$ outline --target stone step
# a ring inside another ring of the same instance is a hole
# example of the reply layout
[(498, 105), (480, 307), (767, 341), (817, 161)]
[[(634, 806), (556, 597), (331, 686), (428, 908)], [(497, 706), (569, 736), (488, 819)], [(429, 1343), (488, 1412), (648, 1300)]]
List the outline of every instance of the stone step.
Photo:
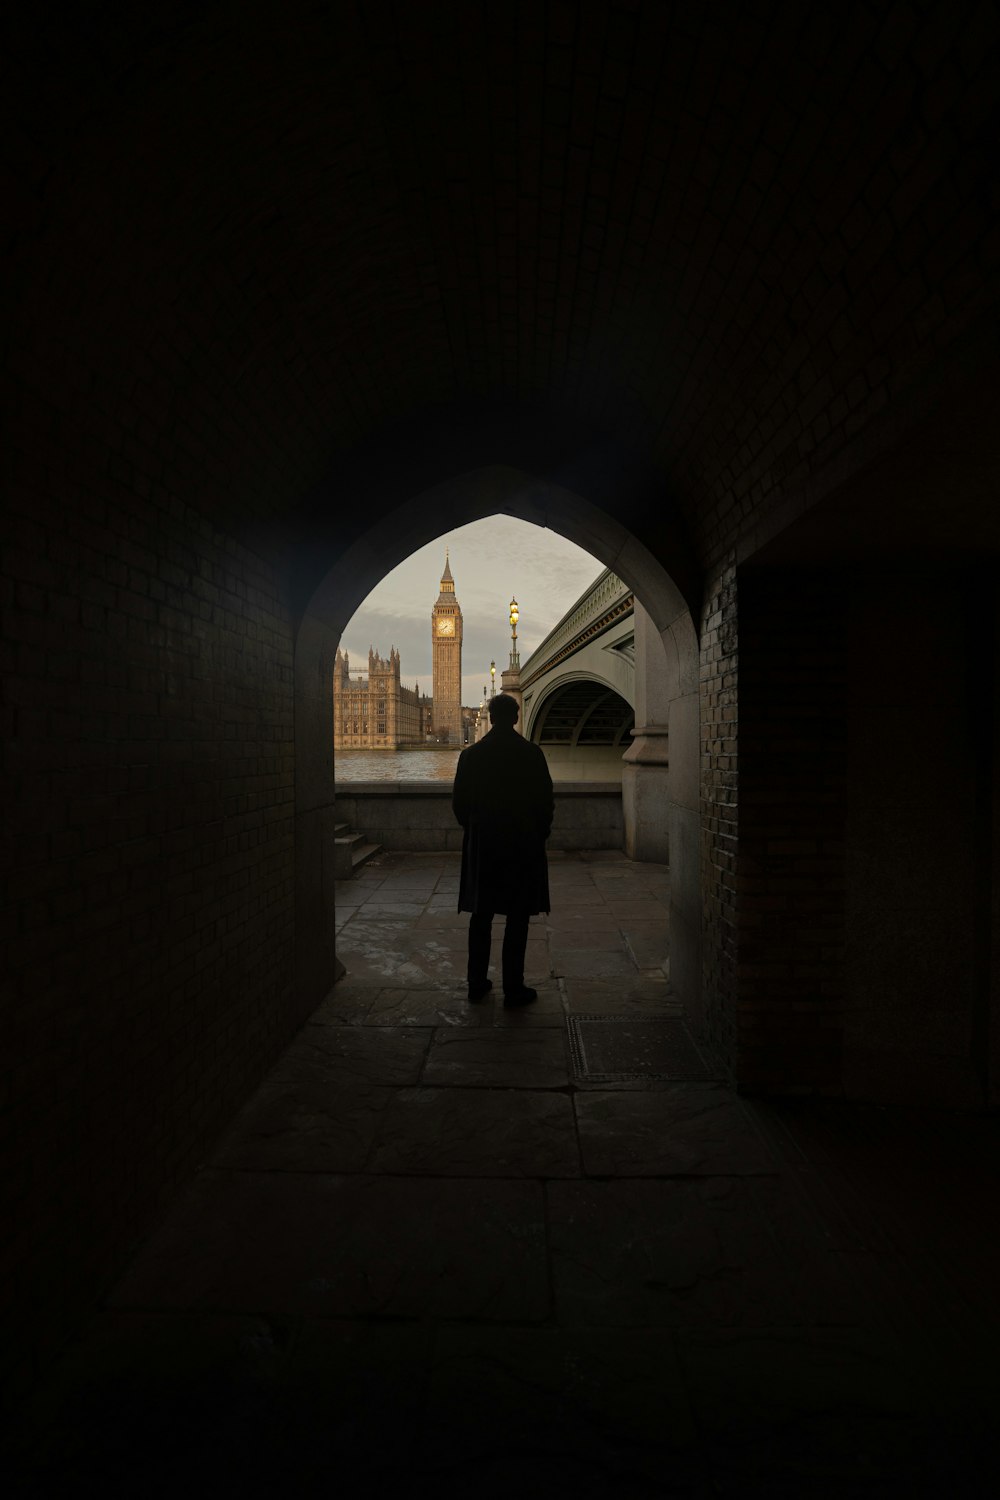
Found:
[(356, 870), (381, 851), (382, 847), (380, 844), (367, 842), (353, 850), (351, 855), (353, 870)]
[(350, 830), (344, 825), (338, 825), (344, 832), (336, 832), (334, 840), (335, 858), (335, 879), (350, 879), (355, 871), (381, 849), (381, 845), (369, 842), (364, 834)]

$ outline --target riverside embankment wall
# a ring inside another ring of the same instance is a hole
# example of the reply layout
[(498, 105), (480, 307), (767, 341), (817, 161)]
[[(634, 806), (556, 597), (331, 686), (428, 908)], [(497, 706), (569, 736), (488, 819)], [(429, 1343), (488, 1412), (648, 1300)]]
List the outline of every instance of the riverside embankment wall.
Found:
[[(451, 810), (451, 784), (437, 782), (378, 783), (353, 782), (336, 788), (336, 819), (391, 850), (422, 852), (462, 849), (462, 832)], [(564, 782), (555, 784), (555, 815), (548, 848), (555, 850), (618, 849), (624, 847), (621, 784), (588, 782), (574, 783)]]

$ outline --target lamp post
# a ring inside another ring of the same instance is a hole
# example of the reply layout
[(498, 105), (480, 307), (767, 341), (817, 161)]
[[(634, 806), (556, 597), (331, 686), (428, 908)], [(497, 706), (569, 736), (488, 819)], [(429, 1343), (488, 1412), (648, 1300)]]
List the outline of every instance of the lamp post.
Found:
[(490, 698), (492, 699), (495, 695), (495, 686), (496, 666), (495, 661), (491, 661), (490, 666)]
[[(502, 674), (502, 692), (514, 698), (518, 705), (519, 711), (523, 711), (523, 703), (520, 685), (520, 664), (517, 646), (517, 625), (519, 618), (519, 608), (516, 598), (512, 597), (509, 608), (509, 618), (512, 634), (512, 642), (510, 654), (510, 665)], [(519, 732), (523, 733), (523, 725), (519, 723), (517, 727)]]

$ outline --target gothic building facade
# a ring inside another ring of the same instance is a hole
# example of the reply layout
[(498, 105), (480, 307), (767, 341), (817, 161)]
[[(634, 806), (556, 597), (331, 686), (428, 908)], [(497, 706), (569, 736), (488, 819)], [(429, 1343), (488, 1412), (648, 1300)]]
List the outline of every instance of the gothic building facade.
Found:
[(447, 553), (445, 567), (440, 583), (440, 591), (431, 615), (433, 716), (435, 737), (440, 741), (458, 745), (464, 743), (461, 698), (463, 617), (455, 593), (455, 586)]
[(388, 660), (369, 648), (368, 675), (351, 678), (348, 652), (336, 651), (333, 691), (335, 749), (392, 749), (424, 743), (424, 727), (429, 715), (429, 702), (417, 687), (409, 690), (400, 684), (400, 653), (392, 646)]

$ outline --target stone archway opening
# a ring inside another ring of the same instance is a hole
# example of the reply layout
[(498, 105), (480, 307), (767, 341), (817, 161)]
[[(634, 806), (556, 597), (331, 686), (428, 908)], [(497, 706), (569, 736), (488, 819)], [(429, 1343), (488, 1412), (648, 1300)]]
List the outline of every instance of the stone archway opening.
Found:
[(611, 514), (579, 493), (513, 468), (493, 466), (477, 469), (416, 493), (380, 516), (330, 563), (303, 610), (297, 634), (295, 667), (297, 959), (297, 983), (303, 1006), (320, 1003), (342, 970), (336, 955), (333, 839), (336, 820), (330, 684), (336, 652), (344, 627), (366, 596), (388, 571), (420, 546), (460, 525), (495, 513), (510, 515), (553, 530), (579, 544), (623, 579), (641, 601), (657, 664), (636, 708), (635, 742), (641, 744), (648, 729), (670, 743), (669, 774), (642, 814), (671, 856), (670, 932), (673, 987), (696, 1025), (701, 1022), (698, 790), (699, 731), (697, 634), (691, 611), (668, 566)]

